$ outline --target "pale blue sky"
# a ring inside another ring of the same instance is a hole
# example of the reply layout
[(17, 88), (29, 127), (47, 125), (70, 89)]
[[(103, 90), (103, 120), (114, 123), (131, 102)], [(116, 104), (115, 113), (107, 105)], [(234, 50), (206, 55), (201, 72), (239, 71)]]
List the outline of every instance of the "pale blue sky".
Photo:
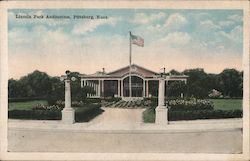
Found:
[[(138, 9), (64, 9), (42, 10), (9, 10), (9, 77), (18, 78), (36, 69), (46, 72), (51, 75), (61, 75), (67, 69), (84, 73), (92, 73), (104, 67), (109, 71), (128, 65), (128, 47), (129, 31), (144, 38), (145, 44), (144, 48), (133, 46), (133, 62), (150, 69), (156, 71), (165, 66), (167, 70), (175, 69), (181, 71), (188, 68), (195, 68), (200, 67), (211, 73), (219, 73), (225, 68), (234, 68), (241, 69), (243, 50), (243, 14), (242, 10), (202, 10)], [(71, 19), (15, 19), (16, 14), (21, 15), (64, 15), (71, 16)], [(73, 15), (97, 16), (95, 15), (108, 16), (107, 20), (93, 19), (73, 19)]]

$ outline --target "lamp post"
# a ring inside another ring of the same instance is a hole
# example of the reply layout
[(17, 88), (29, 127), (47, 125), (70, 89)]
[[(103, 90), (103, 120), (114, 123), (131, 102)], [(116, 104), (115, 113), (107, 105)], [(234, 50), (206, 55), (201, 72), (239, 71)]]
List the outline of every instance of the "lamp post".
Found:
[(165, 82), (166, 78), (165, 67), (163, 72), (158, 74), (157, 77), (159, 80), (158, 98), (158, 105), (155, 110), (155, 123), (159, 125), (163, 125), (168, 124), (168, 110), (165, 104)]
[(62, 111), (62, 122), (68, 124), (73, 124), (75, 121), (75, 111), (71, 106), (71, 94), (70, 81), (74, 81), (77, 79), (74, 77), (70, 77), (70, 72), (68, 69), (65, 73), (67, 74), (63, 76), (61, 76), (60, 80), (65, 82), (65, 107)]

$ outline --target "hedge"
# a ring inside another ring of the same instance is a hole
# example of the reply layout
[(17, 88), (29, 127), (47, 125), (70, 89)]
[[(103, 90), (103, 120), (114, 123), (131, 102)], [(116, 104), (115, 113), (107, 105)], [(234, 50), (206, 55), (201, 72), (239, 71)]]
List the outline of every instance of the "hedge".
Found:
[(87, 122), (91, 120), (97, 116), (97, 115), (101, 114), (104, 110), (100, 109), (102, 108), (96, 107), (92, 107), (88, 108), (84, 107), (86, 108), (80, 107), (82, 108), (77, 108), (75, 114), (75, 118), (76, 122)]
[(10, 110), (12, 111), (8, 111), (8, 117), (14, 119), (22, 119), (39, 120), (60, 120), (61, 118), (61, 111), (59, 110)]
[[(242, 110), (206, 110), (188, 111), (174, 111), (170, 109), (168, 112), (168, 119), (169, 121), (188, 120), (207, 119), (215, 119), (232, 118), (241, 118), (242, 116)], [(143, 113), (143, 118), (144, 122), (149, 123), (153, 123), (155, 120), (155, 109), (153, 108), (147, 108)]]
[(232, 118), (241, 118), (242, 116), (242, 110), (209, 110), (191, 111), (171, 111), (170, 109), (168, 119), (170, 121), (187, 120), (207, 119), (215, 119)]

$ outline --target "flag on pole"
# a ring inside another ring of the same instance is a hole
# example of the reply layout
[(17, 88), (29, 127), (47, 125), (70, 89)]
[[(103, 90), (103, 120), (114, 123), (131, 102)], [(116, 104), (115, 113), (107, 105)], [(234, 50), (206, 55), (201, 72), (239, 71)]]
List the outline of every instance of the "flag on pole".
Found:
[(141, 47), (145, 46), (144, 45), (144, 39), (139, 36), (133, 35), (132, 34), (130, 35), (131, 37), (132, 44), (135, 44)]

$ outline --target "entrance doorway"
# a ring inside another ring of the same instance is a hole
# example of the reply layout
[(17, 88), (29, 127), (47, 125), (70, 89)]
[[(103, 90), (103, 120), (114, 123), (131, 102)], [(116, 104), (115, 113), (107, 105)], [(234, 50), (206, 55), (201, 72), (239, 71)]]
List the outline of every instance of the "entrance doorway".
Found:
[[(143, 97), (143, 79), (137, 76), (131, 76), (131, 85), (132, 93), (132, 97)], [(129, 97), (129, 76), (125, 78), (123, 82), (123, 91), (124, 89), (123, 93), (124, 91), (123, 96), (125, 97)]]

